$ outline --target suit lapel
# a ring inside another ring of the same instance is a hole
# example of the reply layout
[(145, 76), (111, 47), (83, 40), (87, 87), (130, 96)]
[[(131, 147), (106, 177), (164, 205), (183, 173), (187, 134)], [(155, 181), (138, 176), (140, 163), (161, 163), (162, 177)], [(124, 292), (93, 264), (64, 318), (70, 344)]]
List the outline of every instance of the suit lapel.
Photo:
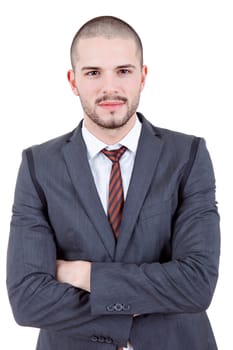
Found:
[(156, 169), (159, 159), (163, 143), (163, 142), (152, 127), (143, 117), (139, 115), (142, 119), (143, 125), (136, 155), (135, 162), (130, 184), (125, 202), (120, 235), (118, 239), (115, 258), (116, 261), (120, 261), (126, 250), (140, 211), (147, 193)]
[(90, 220), (94, 225), (102, 242), (112, 259), (113, 259), (115, 251), (115, 240), (99, 197), (94, 181), (88, 161), (86, 147), (81, 134), (81, 122), (78, 128), (67, 143), (63, 149), (64, 158), (73, 184), (77, 192), (81, 202)]

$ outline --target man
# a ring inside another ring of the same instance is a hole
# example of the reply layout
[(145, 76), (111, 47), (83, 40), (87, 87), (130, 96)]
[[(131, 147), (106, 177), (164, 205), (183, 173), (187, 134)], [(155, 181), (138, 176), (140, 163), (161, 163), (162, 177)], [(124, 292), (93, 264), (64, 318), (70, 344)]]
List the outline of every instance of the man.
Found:
[(219, 218), (215, 201), (215, 181), (210, 158), (203, 139), (155, 127), (148, 122), (137, 110), (140, 95), (145, 83), (147, 69), (143, 62), (143, 52), (140, 39), (134, 29), (120, 19), (106, 16), (94, 18), (82, 26), (74, 38), (71, 49), (72, 70), (68, 71), (68, 80), (75, 95), (79, 96), (84, 113), (83, 121), (72, 133), (24, 151), (16, 188), (8, 252), (8, 292), (15, 319), (21, 325), (41, 328), (37, 346), (37, 350), (112, 349), (121, 349), (125, 347), (136, 350), (154, 349), (159, 350), (217, 350), (216, 344), (206, 313), (215, 289), (218, 273), (219, 249)]

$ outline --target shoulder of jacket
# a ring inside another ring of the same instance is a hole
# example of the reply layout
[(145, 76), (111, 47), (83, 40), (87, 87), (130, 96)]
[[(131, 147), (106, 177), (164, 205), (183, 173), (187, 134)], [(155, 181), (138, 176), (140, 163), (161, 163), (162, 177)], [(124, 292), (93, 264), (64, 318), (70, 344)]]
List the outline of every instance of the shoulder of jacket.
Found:
[(34, 155), (50, 154), (50, 155), (62, 148), (70, 139), (75, 132), (76, 130), (75, 128), (74, 130), (70, 132), (57, 137), (46, 141), (40, 144), (33, 145), (24, 150), (26, 152), (30, 150), (33, 154)]

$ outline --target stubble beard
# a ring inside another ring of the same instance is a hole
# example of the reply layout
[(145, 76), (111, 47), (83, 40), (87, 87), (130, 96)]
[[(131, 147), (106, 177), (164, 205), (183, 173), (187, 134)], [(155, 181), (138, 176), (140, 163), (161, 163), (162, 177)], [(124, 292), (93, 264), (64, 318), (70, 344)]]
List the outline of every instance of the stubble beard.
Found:
[(101, 101), (108, 100), (106, 99), (113, 100), (117, 100), (124, 101), (127, 108), (127, 110), (125, 114), (121, 116), (116, 116), (117, 112), (113, 111), (112, 112), (110, 111), (107, 116), (102, 116), (96, 112), (96, 107), (92, 108), (91, 107), (89, 103), (80, 97), (80, 101), (85, 114), (91, 121), (100, 127), (104, 129), (110, 129), (112, 130), (121, 128), (126, 125), (129, 121), (134, 115), (138, 107), (139, 103), (140, 95), (138, 94), (133, 100), (131, 104), (129, 106), (128, 100), (125, 98), (121, 97), (117, 97), (111, 98), (111, 97), (100, 99), (97, 100), (95, 106)]

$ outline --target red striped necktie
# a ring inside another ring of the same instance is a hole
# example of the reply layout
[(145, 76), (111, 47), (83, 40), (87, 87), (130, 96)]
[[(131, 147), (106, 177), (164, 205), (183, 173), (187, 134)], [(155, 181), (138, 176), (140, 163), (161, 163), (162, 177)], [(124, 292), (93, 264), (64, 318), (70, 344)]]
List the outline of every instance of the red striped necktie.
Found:
[[(111, 150), (103, 149), (102, 152), (106, 156), (112, 161), (112, 167), (110, 176), (109, 187), (108, 213), (108, 219), (116, 239), (117, 239), (120, 233), (120, 228), (121, 220), (123, 212), (124, 200), (124, 195), (122, 181), (120, 165), (119, 161), (121, 157), (127, 148), (123, 146), (120, 148), (115, 150)], [(118, 347), (118, 350), (123, 350), (123, 347)]]
[(103, 149), (102, 152), (106, 156), (112, 161), (112, 167), (110, 176), (109, 187), (108, 213), (108, 219), (115, 237), (118, 238), (120, 231), (121, 218), (122, 218), (124, 202), (124, 195), (122, 181), (120, 165), (119, 161), (121, 157), (127, 148), (123, 146), (120, 148), (115, 150), (111, 150)]

